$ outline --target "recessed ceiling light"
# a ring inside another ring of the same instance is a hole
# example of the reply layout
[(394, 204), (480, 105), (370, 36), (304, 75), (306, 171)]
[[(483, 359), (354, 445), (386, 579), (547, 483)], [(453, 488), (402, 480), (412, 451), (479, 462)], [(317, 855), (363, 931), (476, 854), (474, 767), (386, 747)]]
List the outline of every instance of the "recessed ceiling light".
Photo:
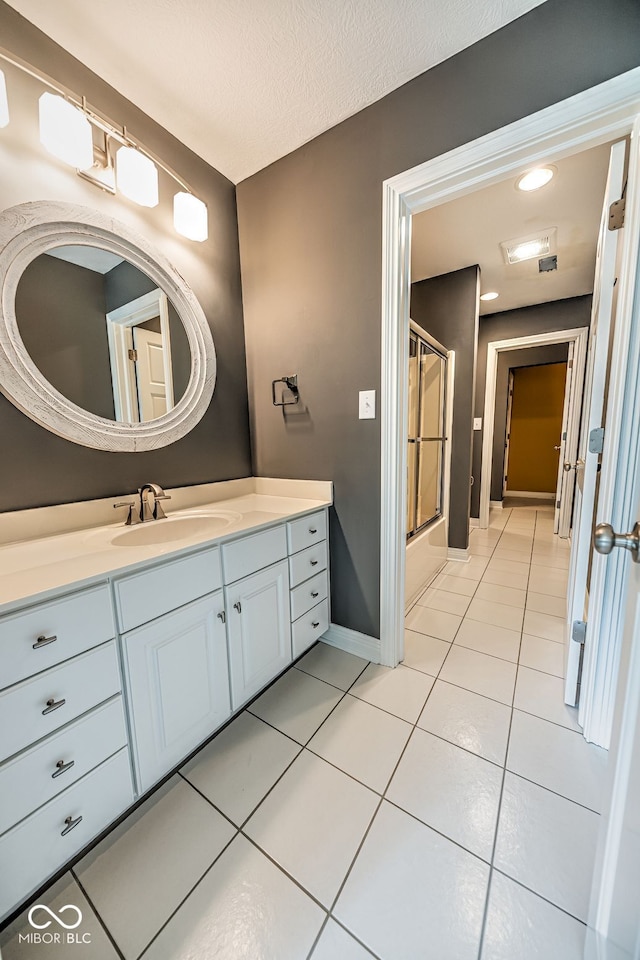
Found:
[(532, 259), (546, 256), (555, 253), (557, 227), (552, 227), (535, 234), (500, 243), (506, 264), (515, 264)]
[(520, 176), (516, 182), (517, 189), (525, 192), (529, 192), (537, 190), (549, 183), (556, 171), (554, 167), (550, 166), (542, 166), (529, 171)]
[(479, 296), (481, 301), (493, 301), (499, 297), (499, 293), (494, 291), (490, 291)]

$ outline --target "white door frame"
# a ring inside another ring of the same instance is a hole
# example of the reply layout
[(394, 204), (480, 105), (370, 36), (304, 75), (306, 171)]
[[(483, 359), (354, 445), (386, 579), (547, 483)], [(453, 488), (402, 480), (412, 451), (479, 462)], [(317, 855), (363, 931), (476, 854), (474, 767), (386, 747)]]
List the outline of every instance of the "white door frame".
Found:
[(520, 349), (531, 348), (566, 342), (574, 344), (574, 375), (571, 379), (569, 405), (572, 415), (567, 434), (567, 440), (574, 434), (577, 447), (577, 432), (579, 428), (580, 402), (585, 370), (589, 327), (583, 327), (497, 341), (490, 341), (487, 345), (486, 377), (484, 407), (479, 527), (486, 529), (489, 525), (490, 499), (497, 375), (499, 353)]
[(389, 179), (383, 183), (381, 419), (381, 545), (380, 662), (395, 667), (402, 654), (404, 600), (406, 477), (407, 394), (406, 380), (411, 280), (411, 216), (502, 180), (540, 162), (547, 163), (629, 134), (640, 109), (640, 67), (628, 72)]

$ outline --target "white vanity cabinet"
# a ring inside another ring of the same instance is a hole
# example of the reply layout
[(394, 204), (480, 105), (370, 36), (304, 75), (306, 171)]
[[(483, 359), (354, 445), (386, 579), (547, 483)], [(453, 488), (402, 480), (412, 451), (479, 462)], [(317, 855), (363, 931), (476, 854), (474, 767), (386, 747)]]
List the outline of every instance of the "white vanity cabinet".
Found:
[(127, 699), (131, 721), (135, 763), (139, 792), (145, 792), (219, 727), (231, 714), (223, 592), (218, 591), (123, 635), (122, 639), (127, 687)]
[(287, 523), (287, 535), (291, 589), (290, 601), (292, 626), (292, 654), (294, 659), (300, 656), (327, 631), (330, 622), (329, 607), (328, 545), (327, 541), (328, 523), (327, 512), (324, 510)]

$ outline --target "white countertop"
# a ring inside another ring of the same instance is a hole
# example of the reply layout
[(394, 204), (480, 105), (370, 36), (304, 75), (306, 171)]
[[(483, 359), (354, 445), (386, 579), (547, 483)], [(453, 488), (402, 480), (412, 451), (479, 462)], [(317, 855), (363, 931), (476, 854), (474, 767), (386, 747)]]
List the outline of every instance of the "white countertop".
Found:
[[(306, 514), (331, 505), (331, 483), (269, 480), (262, 483), (256, 481), (253, 486), (270, 492), (253, 492), (221, 499), (216, 496), (215, 484), (189, 489), (200, 493), (190, 498), (193, 504), (185, 509), (171, 511), (165, 507), (167, 518), (129, 527), (120, 522), (62, 532), (54, 535), (11, 542), (0, 546), (0, 613), (6, 613), (27, 602), (45, 599), (50, 594), (61, 590), (83, 586), (152, 563), (156, 560), (190, 552), (199, 547), (211, 546)], [(168, 541), (153, 543), (139, 542), (165, 533), (171, 523), (171, 534), (181, 525), (174, 520), (181, 517), (192, 517), (183, 533)], [(190, 501), (184, 492), (175, 499), (184, 503)], [(214, 530), (206, 514), (217, 516)], [(211, 499), (202, 501), (203, 492), (212, 492)], [(301, 493), (314, 494), (304, 498)], [(242, 481), (245, 491), (248, 482)]]

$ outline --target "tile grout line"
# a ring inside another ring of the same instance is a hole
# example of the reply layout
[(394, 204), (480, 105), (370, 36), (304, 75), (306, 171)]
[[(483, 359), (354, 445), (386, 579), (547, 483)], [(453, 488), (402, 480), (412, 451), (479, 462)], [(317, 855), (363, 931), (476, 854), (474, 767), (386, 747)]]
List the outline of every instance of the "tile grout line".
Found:
[(125, 960), (124, 955), (98, 910), (96, 905), (85, 888), (75, 871), (75, 864), (69, 871), (94, 913), (99, 923), (120, 960)]

